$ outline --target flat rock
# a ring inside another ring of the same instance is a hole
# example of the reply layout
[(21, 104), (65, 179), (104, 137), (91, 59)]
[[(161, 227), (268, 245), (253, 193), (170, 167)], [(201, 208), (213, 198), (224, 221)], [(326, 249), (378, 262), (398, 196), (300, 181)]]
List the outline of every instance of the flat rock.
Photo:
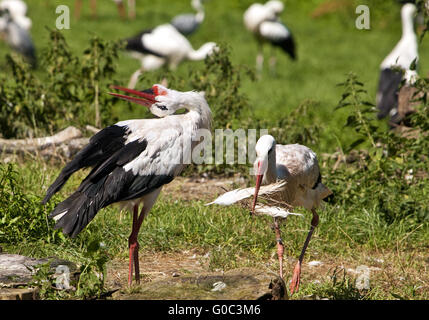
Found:
[(66, 265), (72, 273), (77, 267), (71, 262), (53, 257), (37, 259), (15, 254), (0, 254), (0, 288), (14, 288), (20, 286), (27, 285), (32, 279), (33, 274), (37, 271), (37, 265), (44, 264), (49, 262), (51, 268), (55, 269), (59, 265)]
[(36, 288), (0, 288), (0, 300), (34, 300), (38, 299), (38, 292)]
[[(263, 271), (250, 268), (240, 268), (242, 269), (232, 270), (222, 274), (216, 273), (209, 273), (199, 274), (192, 276), (170, 277), (165, 279), (147, 282), (140, 285), (138, 292), (132, 293), (118, 292), (113, 299), (124, 299), (128, 300), (147, 299), (182, 299), (186, 300), (203, 299), (208, 299), (212, 300), (221, 299), (253, 300), (266, 297), (272, 295), (272, 288), (271, 281), (276, 277)], [(220, 284), (218, 283), (222, 283), (222, 290), (212, 290)], [(286, 295), (283, 299), (288, 299)]]

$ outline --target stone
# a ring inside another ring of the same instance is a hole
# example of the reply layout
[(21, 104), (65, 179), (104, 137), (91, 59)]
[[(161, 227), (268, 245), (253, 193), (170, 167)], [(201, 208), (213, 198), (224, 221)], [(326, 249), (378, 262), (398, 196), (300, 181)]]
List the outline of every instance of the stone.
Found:
[(0, 288), (0, 300), (37, 300), (38, 298), (38, 292), (37, 288)]
[(54, 270), (63, 265), (69, 268), (70, 272), (73, 272), (77, 269), (75, 264), (68, 261), (59, 259), (54, 257), (38, 259), (15, 254), (0, 254), (0, 287), (5, 288), (14, 288), (25, 285), (32, 281), (32, 277), (37, 270), (37, 265), (48, 263), (50, 263), (50, 267)]

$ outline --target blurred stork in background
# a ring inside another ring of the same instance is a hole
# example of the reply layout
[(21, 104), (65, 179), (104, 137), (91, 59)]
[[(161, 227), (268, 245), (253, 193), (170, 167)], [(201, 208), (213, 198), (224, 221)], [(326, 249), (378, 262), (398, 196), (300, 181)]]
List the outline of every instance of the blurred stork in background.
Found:
[(256, 156), (254, 167), (256, 178), (256, 188), (239, 189), (228, 192), (220, 196), (210, 204), (229, 205), (249, 197), (254, 193), (253, 205), (251, 213), (260, 212), (273, 216), (277, 245), (277, 250), (280, 268), (279, 275), (283, 279), (283, 257), (284, 247), (280, 232), (279, 217), (286, 218), (288, 214), (294, 214), (288, 212), (282, 216), (278, 215), (282, 211), (277, 208), (265, 206), (256, 206), (258, 195), (270, 195), (277, 203), (282, 202), (291, 208), (301, 206), (312, 212), (313, 217), (309, 231), (294, 271), (290, 286), (291, 294), (299, 290), (301, 267), (304, 255), (313, 233), (319, 222), (319, 217), (316, 210), (323, 200), (327, 201), (333, 195), (332, 191), (323, 184), (316, 154), (309, 148), (299, 144), (279, 145), (271, 135), (262, 135), (255, 146)]
[[(135, 19), (136, 15), (136, 11), (135, 10), (136, 5), (135, 1), (137, 0), (128, 0), (128, 17), (131, 19)], [(118, 11), (121, 17), (121, 18), (125, 19), (126, 17), (125, 11), (124, 0), (114, 0), (118, 8)]]
[(296, 59), (296, 55), (295, 42), (291, 32), (280, 20), (279, 17), (284, 8), (283, 2), (276, 0), (270, 0), (264, 4), (254, 3), (244, 12), (244, 24), (247, 29), (254, 34), (258, 43), (258, 52), (256, 60), (256, 68), (259, 73), (262, 71), (264, 58), (263, 51), (263, 46), (265, 42), (269, 42), (273, 46), (272, 53), (270, 60), (270, 66), (272, 71), (275, 71), (276, 59), (274, 53), (275, 47), (279, 47), (294, 60)]
[(416, 70), (418, 59), (418, 48), (417, 37), (414, 28), (414, 19), (417, 10), (414, 4), (408, 3), (403, 5), (401, 10), (402, 30), (402, 36), (400, 40), (386, 58), (382, 62), (380, 66), (381, 71), (376, 99), (376, 104), (379, 111), (377, 117), (380, 119), (390, 115), (390, 124), (400, 123), (402, 117), (398, 111), (398, 95), (401, 82), (406, 82), (403, 87), (411, 87), (418, 77)]
[(171, 24), (181, 33), (186, 36), (188, 36), (195, 32), (203, 21), (205, 16), (204, 8), (201, 0), (192, 0), (191, 5), (197, 13), (196, 14), (190, 13), (177, 15), (171, 20)]
[(19, 53), (23, 55), (33, 68), (36, 68), (37, 62), (36, 54), (34, 45), (30, 35), (28, 31), (20, 26), (14, 19), (14, 18), (8, 9), (0, 9), (0, 33), (4, 36), (6, 41), (12, 49)]
[(152, 29), (143, 31), (134, 37), (126, 39), (126, 45), (125, 49), (131, 53), (131, 56), (141, 61), (141, 67), (131, 76), (128, 88), (134, 88), (140, 75), (144, 71), (149, 71), (157, 69), (167, 64), (169, 68), (174, 70), (184, 60), (198, 61), (204, 59), (213, 52), (216, 47), (215, 42), (209, 42), (202, 45), (198, 50), (194, 50), (189, 41), (174, 27), (170, 24), (164, 24)]
[(18, 25), (23, 29), (28, 31), (31, 29), (32, 23), (31, 19), (26, 16), (27, 12), (27, 6), (25, 2), (21, 0), (2, 0), (0, 3), (0, 10), (8, 10), (9, 13), (14, 22)]
[[(118, 10), (118, 12), (121, 18), (124, 19), (126, 18), (124, 2), (124, 0), (112, 0), (116, 3)], [(135, 19), (136, 14), (135, 7), (135, 0), (128, 0), (128, 15), (130, 19)], [(82, 5), (82, 0), (75, 0), (75, 15), (76, 19), (79, 19), (80, 17)], [(97, 0), (90, 0), (90, 5), (92, 18), (96, 18), (97, 15), (96, 10), (97, 4), (96, 6)]]

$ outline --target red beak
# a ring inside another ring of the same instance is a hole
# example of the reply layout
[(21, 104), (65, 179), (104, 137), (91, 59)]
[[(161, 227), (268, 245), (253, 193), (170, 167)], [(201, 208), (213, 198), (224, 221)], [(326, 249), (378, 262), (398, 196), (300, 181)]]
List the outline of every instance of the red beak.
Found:
[(258, 173), (256, 179), (256, 184), (254, 198), (252, 207), (251, 214), (254, 214), (255, 210), (255, 208), (259, 191), (261, 183), (263, 178), (263, 174), (261, 172), (261, 164), (262, 163), (258, 162)]
[(136, 103), (144, 106), (149, 107), (156, 102), (154, 92), (152, 88), (147, 90), (139, 91), (126, 88), (114, 85), (112, 85), (111, 88), (135, 95), (139, 97), (141, 97), (140, 98), (109, 92), (109, 94), (119, 98), (127, 101)]

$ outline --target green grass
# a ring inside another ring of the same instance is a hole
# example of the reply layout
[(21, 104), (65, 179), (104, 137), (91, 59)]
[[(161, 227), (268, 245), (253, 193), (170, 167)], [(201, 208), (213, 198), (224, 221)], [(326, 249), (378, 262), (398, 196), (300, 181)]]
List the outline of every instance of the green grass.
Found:
[[(336, 205), (328, 205), (320, 212), (320, 224), (316, 230), (304, 261), (321, 260), (332, 267), (320, 275), (304, 266), (302, 289), (295, 298), (314, 297), (336, 299), (393, 299), (399, 296), (414, 299), (428, 299), (427, 290), (421, 288), (421, 281), (427, 281), (427, 276), (418, 276), (425, 268), (424, 247), (429, 245), (429, 227), (427, 223), (417, 224), (406, 219), (387, 224), (375, 209), (358, 207), (349, 208)], [(240, 267), (266, 268), (267, 264), (270, 271), (277, 272), (276, 245), (271, 219), (267, 217), (250, 217), (247, 209), (236, 206), (227, 208), (203, 205), (208, 201), (200, 200), (186, 201), (171, 195), (163, 193), (142, 226), (139, 236), (141, 250), (149, 252), (181, 252), (185, 250), (197, 250), (202, 254), (209, 253), (208, 270), (228, 270)], [(127, 242), (131, 226), (131, 215), (114, 206), (102, 210), (82, 233), (75, 239), (41, 236), (39, 240), (21, 241), (19, 247), (12, 243), (2, 245), (5, 251), (37, 257), (55, 256), (78, 263), (90, 263), (91, 259), (86, 253), (91, 242), (103, 242), (109, 259), (120, 259), (125, 266), (128, 256)], [(27, 194), (41, 198), (48, 184), (42, 181), (50, 181), (59, 173), (59, 168), (37, 162), (22, 165), (18, 170), (19, 182)], [(386, 259), (384, 274), (377, 274), (373, 280), (370, 292), (361, 292), (354, 287), (355, 278), (349, 275), (339, 277), (334, 282), (334, 266), (339, 273), (343, 265), (355, 267), (360, 264), (374, 265), (372, 259), (377, 257)], [(298, 257), (309, 227), (310, 214), (303, 209), (304, 217), (290, 217), (282, 228), (285, 247), (285, 256), (294, 260)], [(85, 172), (74, 175), (52, 202), (57, 203), (77, 187)], [(285, 268), (287, 279), (291, 274), (292, 266), (289, 261)], [(404, 275), (406, 279), (398, 283), (397, 279)], [(312, 283), (317, 277), (321, 284)]]
[[(317, 0), (295, 1), (290, 0), (282, 17), (296, 37), (298, 49), (298, 62), (293, 62), (279, 51), (277, 76), (271, 76), (266, 62), (262, 78), (255, 83), (243, 75), (241, 92), (249, 98), (251, 122), (260, 119), (273, 123), (290, 116), (291, 111), (307, 101), (314, 114), (313, 118), (302, 117), (307, 125), (317, 124), (320, 128), (320, 136), (311, 147), (319, 154), (333, 152), (355, 140), (356, 136), (352, 129), (343, 128), (350, 111), (346, 108), (333, 112), (344, 89), (335, 85), (343, 81), (351, 70), (356, 72), (368, 91), (367, 100), (374, 102), (379, 73), (379, 65), (400, 37), (399, 7), (394, 2), (378, 1), (368, 2), (371, 10), (371, 31), (361, 31), (354, 28), (354, 7), (315, 19), (310, 14), (321, 1)], [(369, 191), (356, 187), (354, 177), (361, 177), (363, 168), (354, 168), (342, 171), (333, 171), (334, 161), (321, 160), (323, 175), (327, 185), (334, 188), (339, 200), (320, 210), (320, 222), (309, 247), (305, 260), (320, 259), (330, 260), (336, 266), (345, 263), (354, 266), (367, 263), (367, 257), (382, 256), (389, 260), (389, 267), (376, 280), (371, 292), (363, 294), (354, 287), (352, 278), (347, 277), (334, 282), (332, 277), (318, 285), (313, 284), (310, 276), (305, 278), (298, 298), (314, 295), (336, 299), (393, 299), (399, 297), (414, 299), (428, 299), (427, 276), (420, 281), (419, 274), (427, 274), (424, 249), (429, 246), (429, 224), (412, 215), (387, 222), (379, 210), (378, 192), (384, 191), (390, 198), (410, 197), (422, 200), (427, 194), (427, 179), (411, 191), (416, 194), (389, 194), (389, 185), (378, 188), (377, 181), (365, 180)], [(228, 208), (206, 207), (203, 200), (186, 201), (163, 194), (143, 224), (139, 237), (142, 250), (153, 251), (180, 251), (194, 249), (210, 253), (209, 269), (228, 269), (244, 266), (259, 267), (269, 259), (273, 272), (277, 270), (274, 235), (269, 218), (251, 218), (246, 210), (237, 206)], [(59, 233), (49, 240), (43, 235), (37, 240), (2, 244), (4, 251), (42, 257), (54, 255), (80, 263), (89, 259), (84, 253), (91, 241), (103, 241), (111, 258), (126, 261), (128, 255), (127, 242), (131, 226), (130, 214), (118, 213), (117, 207), (109, 207), (101, 211), (90, 225), (75, 239), (62, 238)], [(82, 18), (77, 22), (72, 16), (71, 29), (63, 32), (73, 52), (80, 53), (94, 34), (109, 40), (117, 40), (170, 20), (174, 15), (191, 10), (187, 0), (179, 1), (164, 0), (152, 1), (137, 1), (137, 20), (124, 22), (120, 20), (113, 1), (99, 1), (98, 20), (91, 20), (87, 6), (83, 7)], [(256, 47), (254, 39), (243, 27), (242, 14), (251, 1), (210, 0), (206, 4), (206, 19), (198, 32), (189, 39), (196, 49), (206, 41), (225, 43), (231, 48), (231, 58), (234, 65), (247, 65), (253, 68), (255, 63)], [(61, 169), (60, 165), (35, 159), (18, 163), (19, 186), (33, 199), (42, 197)], [(73, 9), (73, 0), (49, 1), (27, 1), (33, 23), (32, 34), (40, 56), (49, 39), (46, 27), (53, 28), (56, 19), (55, 8), (57, 4), (67, 4)], [(307, 211), (304, 218), (291, 217), (283, 228), (286, 256), (297, 258), (309, 227), (310, 217)], [(139, 62), (121, 53), (116, 80), (125, 86), (131, 74), (139, 67)], [(114, 113), (114, 121), (147, 116), (140, 108), (129, 109), (118, 103)], [(76, 188), (87, 172), (82, 172), (74, 175), (59, 194), (52, 199), (52, 203), (59, 203)], [(426, 37), (420, 46), (420, 74), (424, 76), (429, 68), (429, 51)], [(203, 68), (204, 62), (184, 62), (176, 72), (177, 78), (186, 78), (190, 69)], [(0, 43), (0, 70), (4, 69), (4, 54), (9, 50), (4, 43)], [(148, 75), (139, 82), (142, 87), (151, 86), (154, 76)], [(427, 211), (427, 206), (421, 205), (418, 210)], [(43, 76), (44, 71), (42, 67), (36, 72)], [(333, 269), (323, 275), (332, 276)], [(396, 280), (404, 274), (405, 280)], [(49, 227), (51, 233), (53, 225), (51, 220)], [(400, 180), (388, 182), (398, 184)]]

